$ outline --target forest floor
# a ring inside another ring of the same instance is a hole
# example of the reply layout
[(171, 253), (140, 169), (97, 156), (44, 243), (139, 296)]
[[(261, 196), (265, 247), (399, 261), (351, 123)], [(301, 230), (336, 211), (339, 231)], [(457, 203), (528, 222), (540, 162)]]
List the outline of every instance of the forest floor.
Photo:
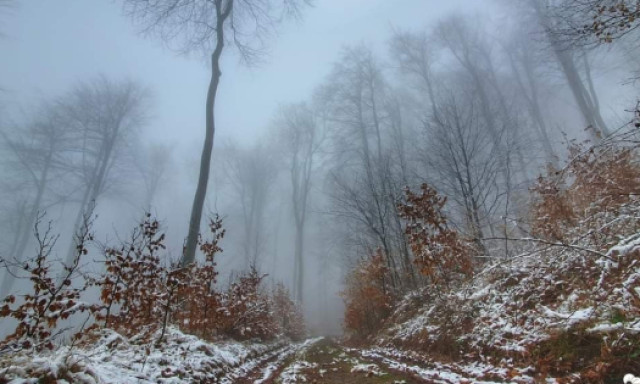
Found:
[(256, 367), (242, 378), (238, 378), (233, 382), (242, 383), (270, 384), (275, 383), (381, 383), (397, 384), (426, 383), (444, 384), (463, 383), (484, 383), (507, 382), (502, 380), (496, 381), (484, 381), (472, 372), (465, 373), (441, 365), (428, 367), (415, 366), (410, 363), (388, 357), (371, 350), (349, 348), (342, 346), (332, 339), (324, 338), (308, 344), (308, 348), (299, 348), (296, 353), (282, 358), (276, 358)]
[(296, 343), (280, 340), (267, 343), (207, 342), (181, 332), (175, 328), (169, 328), (163, 344), (136, 343), (110, 330), (103, 330), (92, 343), (73, 347), (68, 346), (35, 356), (27, 351), (0, 359), (0, 383), (32, 383), (39, 382), (56, 383), (109, 384), (132, 383), (144, 384), (161, 383), (174, 384), (191, 382), (228, 384), (237, 383), (272, 384), (305, 383), (378, 383), (399, 384), (425, 383), (436, 384), (507, 383), (530, 384), (537, 382), (526, 371), (492, 366), (485, 363), (471, 361), (445, 363), (432, 360), (425, 356), (408, 354), (394, 348), (371, 347), (367, 348), (349, 348), (330, 338), (319, 337)]

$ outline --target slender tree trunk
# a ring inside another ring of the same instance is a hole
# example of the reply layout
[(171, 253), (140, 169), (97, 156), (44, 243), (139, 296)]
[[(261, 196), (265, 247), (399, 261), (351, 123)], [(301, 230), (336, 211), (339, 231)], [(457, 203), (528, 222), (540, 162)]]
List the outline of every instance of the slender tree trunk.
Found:
[(573, 59), (569, 53), (558, 48), (554, 48), (556, 55), (578, 106), (586, 122), (592, 128), (591, 135), (597, 143), (602, 139), (602, 134), (607, 134), (607, 129), (599, 113), (592, 108), (591, 101), (588, 92), (579, 75)]
[(585, 74), (588, 87), (587, 97), (589, 98), (594, 117), (602, 132), (606, 136), (610, 135), (610, 132), (600, 112), (600, 105), (596, 90), (593, 81), (591, 73), (591, 68), (585, 51), (583, 58), (585, 69)]
[[(554, 53), (571, 89), (572, 93), (587, 124), (591, 129), (590, 133), (595, 142), (601, 141), (603, 134), (607, 135), (609, 132), (600, 114), (599, 109), (596, 109), (597, 103), (597, 96), (594, 101), (590, 97), (589, 93), (580, 77), (575, 64), (574, 59), (570, 52), (557, 41), (550, 31), (551, 28), (548, 17), (543, 10), (539, 0), (530, 0), (540, 23), (546, 31)], [(596, 96), (592, 86), (593, 96)], [(590, 71), (586, 74), (590, 78)]]
[(214, 138), (215, 128), (215, 118), (214, 114), (215, 102), (221, 75), (220, 64), (220, 59), (224, 44), (224, 23), (231, 11), (233, 6), (233, 0), (229, 1), (226, 9), (222, 10), (222, 1), (216, 0), (216, 32), (217, 38), (215, 48), (211, 58), (211, 78), (208, 90), (206, 104), (206, 133), (201, 158), (199, 177), (190, 217), (189, 227), (185, 250), (182, 260), (182, 265), (185, 266), (194, 262), (204, 203), (206, 196)]
[(556, 155), (550, 140), (546, 123), (542, 114), (542, 110), (540, 106), (540, 99), (538, 93), (538, 87), (536, 83), (534, 72), (531, 62), (532, 59), (525, 53), (523, 57), (519, 57), (519, 62), (521, 63), (528, 86), (525, 85), (515, 60), (512, 52), (506, 52), (511, 66), (511, 70), (525, 99), (529, 108), (529, 113), (533, 119), (537, 128), (538, 138), (542, 144), (547, 162), (556, 166), (559, 158)]
[(295, 265), (296, 269), (295, 274), (296, 281), (295, 292), (295, 298), (300, 302), (298, 303), (303, 303), (304, 295), (303, 291), (304, 275), (304, 222), (296, 223), (295, 246)]
[(372, 82), (374, 80), (370, 80), (369, 88), (370, 94), (370, 99), (372, 111), (372, 117), (374, 125), (376, 137), (377, 145), (377, 153), (378, 161), (382, 161), (382, 145), (381, 132), (379, 120), (377, 111), (377, 107), (375, 99), (375, 88)]
[[(21, 230), (19, 236), (19, 241), (15, 249), (15, 254), (11, 255), (19, 262), (23, 261), (24, 256), (30, 235), (29, 227), (34, 224), (38, 216), (41, 207), (50, 169), (53, 152), (52, 148), (45, 160), (44, 168), (40, 176), (40, 179), (37, 186), (36, 196), (27, 219), (24, 222), (24, 230)], [(8, 271), (6, 271), (5, 276), (0, 287), (0, 299), (8, 295), (15, 281), (15, 268), (9, 267)]]
[(110, 137), (106, 139), (102, 152), (102, 156), (96, 165), (98, 168), (96, 173), (94, 172), (91, 183), (85, 192), (82, 203), (74, 224), (72, 238), (66, 260), (66, 265), (71, 265), (76, 255), (78, 245), (76, 235), (82, 232), (82, 226), (85, 225), (88, 218), (93, 212), (97, 200), (102, 190), (108, 171), (115, 142), (118, 136), (119, 126), (120, 122), (115, 128)]
[(27, 218), (26, 211), (26, 203), (22, 200), (19, 204), (18, 213), (18, 221), (16, 225), (17, 230), (13, 240), (11, 248), (8, 255), (15, 255), (17, 249), (20, 242), (20, 238), (22, 237), (24, 232), (28, 232), (29, 230), (26, 218)]
[(523, 63), (527, 81), (531, 90), (530, 104), (531, 112), (538, 127), (542, 142), (548, 159), (553, 165), (557, 165), (558, 157), (553, 149), (548, 133), (547, 125), (541, 111), (539, 95), (538, 89), (533, 72), (532, 65), (528, 60)]

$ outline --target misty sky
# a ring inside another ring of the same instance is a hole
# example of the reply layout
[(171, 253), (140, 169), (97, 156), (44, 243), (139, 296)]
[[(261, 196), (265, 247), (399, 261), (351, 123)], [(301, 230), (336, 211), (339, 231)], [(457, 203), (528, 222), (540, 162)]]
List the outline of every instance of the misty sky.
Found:
[[(61, 94), (76, 82), (102, 73), (113, 79), (125, 76), (141, 81), (154, 91), (154, 116), (147, 129), (156, 141), (174, 144), (184, 149), (199, 145), (204, 135), (204, 104), (209, 75), (205, 61), (198, 57), (182, 57), (166, 48), (157, 40), (138, 36), (130, 20), (122, 15), (119, 2), (103, 0), (26, 0), (2, 15), (0, 50), (2, 58), (0, 62), (0, 87), (4, 90), (0, 96), (12, 115), (47, 97)], [(217, 106), (218, 116), (217, 144), (231, 137), (240, 141), (252, 141), (267, 128), (277, 105), (306, 99), (327, 74), (344, 45), (365, 42), (383, 52), (392, 29), (419, 29), (454, 10), (469, 11), (471, 5), (488, 5), (489, 1), (435, 0), (317, 0), (314, 7), (305, 11), (303, 21), (290, 22), (281, 28), (281, 33), (270, 45), (271, 50), (266, 62), (254, 68), (241, 67), (232, 52), (228, 50), (224, 58), (222, 83)]]

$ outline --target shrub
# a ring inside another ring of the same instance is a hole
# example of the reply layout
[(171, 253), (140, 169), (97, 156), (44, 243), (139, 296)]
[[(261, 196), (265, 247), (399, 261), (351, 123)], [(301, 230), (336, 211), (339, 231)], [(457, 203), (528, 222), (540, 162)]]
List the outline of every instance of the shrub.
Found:
[(427, 276), (433, 287), (451, 288), (453, 283), (467, 277), (471, 276), (473, 269), (472, 261), (473, 247), (466, 241), (462, 239), (456, 231), (448, 227), (447, 220), (443, 212), (446, 198), (438, 195), (437, 191), (426, 184), (422, 184), (420, 194), (412, 193), (409, 189), (405, 190), (405, 202), (399, 205), (399, 215), (406, 220), (406, 233), (415, 261), (423, 275)]
[(96, 310), (93, 306), (81, 301), (81, 295), (88, 287), (84, 279), (79, 283), (75, 281), (79, 274), (78, 268), (81, 260), (87, 253), (86, 244), (94, 238), (90, 231), (91, 223), (87, 218), (81, 230), (76, 236), (77, 244), (75, 256), (71, 265), (63, 265), (61, 276), (55, 276), (50, 258), (58, 237), (52, 234), (51, 221), (43, 234), (40, 230), (41, 216), (35, 223), (34, 231), (38, 246), (38, 253), (35, 258), (26, 262), (21, 266), (21, 270), (27, 274), (29, 279), (32, 283), (32, 292), (19, 298), (11, 294), (3, 300), (0, 309), (0, 317), (12, 317), (18, 320), (17, 328), (0, 343), (0, 350), (10, 350), (31, 349), (37, 351), (54, 348), (54, 340), (66, 329), (57, 329), (60, 320), (64, 320), (77, 313)]
[[(572, 329), (551, 333), (549, 339), (532, 349), (537, 359), (535, 365), (552, 373), (580, 372), (582, 382), (598, 382), (621, 376), (634, 360), (631, 356), (640, 346), (638, 333), (626, 330), (625, 323), (640, 316), (640, 293), (631, 287), (640, 283), (637, 266), (640, 261), (640, 219), (640, 168), (635, 147), (628, 146), (635, 140), (624, 140), (628, 143), (609, 142), (588, 148), (582, 145), (571, 145), (570, 150), (570, 161), (562, 171), (550, 170), (546, 176), (541, 178), (533, 189), (534, 201), (531, 211), (531, 229), (536, 241), (541, 241), (541, 261), (548, 267), (552, 266), (553, 281), (567, 282), (549, 290), (554, 294), (547, 301), (557, 302), (571, 293), (579, 299), (573, 304), (577, 307), (592, 307), (595, 314), (591, 316), (591, 321), (619, 324), (621, 328), (587, 334)], [(545, 287), (549, 272), (541, 274), (538, 284)]]
[[(39, 247), (39, 254), (21, 267), (33, 284), (33, 292), (20, 298), (10, 295), (0, 303), (0, 317), (12, 317), (18, 320), (17, 329), (0, 344), (0, 350), (54, 349), (54, 338), (66, 330), (59, 329), (59, 322), (77, 313), (88, 311), (98, 321), (89, 328), (73, 337), (83, 336), (82, 342), (89, 342), (97, 333), (88, 331), (100, 327), (109, 328), (140, 343), (152, 342), (151, 336), (162, 330), (154, 342), (161, 343), (168, 325), (173, 323), (185, 332), (209, 339), (222, 335), (242, 339), (258, 338), (271, 339), (283, 334), (294, 339), (304, 337), (304, 324), (299, 307), (291, 301), (288, 291), (280, 284), (271, 297), (262, 287), (263, 276), (253, 269), (233, 283), (227, 291), (220, 292), (215, 289), (217, 274), (215, 258), (222, 250), (218, 244), (225, 234), (221, 219), (217, 216), (210, 220), (209, 227), (211, 236), (207, 239), (199, 238), (199, 245), (205, 259), (186, 266), (168, 263), (164, 243), (165, 237), (157, 220), (146, 214), (142, 223), (135, 227), (128, 239), (117, 247), (107, 247), (104, 251), (104, 273), (98, 278), (86, 279), (79, 273), (80, 259), (88, 253), (86, 244), (94, 238), (89, 232), (90, 222), (86, 223), (77, 238), (78, 247), (72, 265), (63, 266), (62, 277), (57, 279), (53, 276), (50, 259), (57, 237), (52, 235), (50, 223), (44, 234), (39, 233), (39, 220), (35, 232)], [(90, 285), (100, 289), (100, 304), (90, 305), (81, 302), (81, 295)]]
[(605, 252), (619, 241), (622, 236), (628, 236), (640, 231), (640, 226), (628, 213), (629, 209), (633, 210), (640, 194), (640, 168), (633, 148), (612, 144), (587, 149), (582, 145), (573, 145), (569, 148), (571, 161), (562, 171), (550, 170), (547, 176), (539, 178), (537, 185), (533, 187), (534, 201), (531, 211), (531, 228), (534, 236), (551, 241), (568, 243), (585, 234), (586, 245), (597, 251)]
[(222, 251), (218, 243), (224, 238), (225, 232), (222, 226), (222, 219), (216, 215), (209, 223), (211, 238), (207, 240), (199, 239), (200, 249), (204, 256), (204, 263), (194, 263), (180, 272), (180, 279), (184, 282), (177, 293), (180, 300), (180, 306), (175, 316), (177, 323), (183, 331), (208, 339), (217, 335), (218, 324), (220, 323), (218, 312), (220, 298), (215, 289), (217, 274), (215, 256)]
[[(104, 325), (128, 336), (138, 335), (145, 339), (157, 330), (162, 329), (158, 342), (162, 341), (167, 325), (175, 323), (182, 331), (207, 339), (212, 339), (221, 335), (242, 339), (258, 338), (269, 339), (276, 337), (280, 330), (273, 316), (269, 295), (261, 291), (261, 284), (264, 277), (254, 269), (234, 282), (226, 292), (218, 292), (215, 287), (217, 274), (215, 257), (222, 251), (219, 245), (225, 234), (221, 219), (216, 215), (209, 223), (210, 239), (199, 238), (199, 245), (205, 260), (195, 262), (185, 267), (175, 264), (167, 266), (162, 265), (160, 252), (165, 249), (164, 234), (160, 233), (158, 222), (147, 213), (144, 221), (132, 233), (130, 240), (117, 248), (108, 248), (105, 252), (106, 274), (94, 283), (101, 288), (103, 306), (98, 318), (104, 321)], [(289, 328), (288, 333), (295, 334), (293, 330)]]
[(301, 340), (305, 335), (305, 329), (303, 316), (300, 306), (292, 300), (288, 289), (281, 283), (277, 283), (273, 288), (271, 296), (273, 315), (275, 321), (282, 333), (293, 340)]
[(347, 277), (345, 290), (341, 294), (345, 303), (344, 327), (353, 341), (364, 341), (367, 337), (380, 329), (384, 321), (390, 314), (395, 301), (388, 283), (390, 279), (389, 270), (385, 264), (383, 254), (379, 249), (368, 259), (362, 261)]
[(278, 328), (271, 312), (269, 296), (260, 290), (261, 283), (266, 275), (260, 275), (253, 266), (249, 273), (240, 277), (236, 282), (232, 283), (227, 293), (221, 294), (219, 312), (222, 316), (220, 325), (223, 333), (237, 339), (249, 339), (253, 338), (272, 339), (278, 334)]
[[(151, 218), (151, 214), (146, 214), (145, 218), (141, 224), (133, 230), (129, 239), (117, 248), (107, 248), (104, 253), (105, 257), (105, 272), (101, 279), (95, 281), (96, 285), (100, 287), (103, 312), (96, 317), (104, 322), (104, 326), (127, 336), (131, 336), (158, 323), (161, 318), (162, 311), (160, 301), (163, 296), (164, 287), (171, 288), (175, 282), (162, 266), (159, 251), (165, 249), (164, 241), (165, 235), (159, 232), (159, 224), (157, 220)], [(168, 285), (162, 285), (165, 279), (170, 280)]]

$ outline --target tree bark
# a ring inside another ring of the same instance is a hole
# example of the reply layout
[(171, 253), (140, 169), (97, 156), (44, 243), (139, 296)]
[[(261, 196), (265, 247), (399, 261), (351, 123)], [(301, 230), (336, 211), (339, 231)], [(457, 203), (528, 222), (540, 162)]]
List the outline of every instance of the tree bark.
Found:
[[(592, 83), (590, 84), (593, 94), (590, 94), (582, 80), (577, 70), (573, 56), (566, 48), (561, 46), (560, 42), (554, 37), (550, 31), (549, 20), (538, 0), (530, 0), (540, 23), (546, 31), (553, 51), (564, 75), (570, 87), (577, 104), (586, 122), (591, 129), (590, 133), (595, 142), (601, 141), (603, 135), (609, 134), (608, 129), (601, 116), (597, 103), (597, 97)], [(590, 80), (590, 68), (585, 60), (588, 80)]]
[[(21, 230), (19, 234), (19, 240), (16, 247), (14, 256), (18, 262), (22, 262), (31, 232), (29, 230), (30, 226), (36, 222), (42, 203), (50, 169), (53, 155), (53, 145), (51, 142), (47, 156), (44, 160), (44, 166), (38, 182), (36, 196), (27, 219), (24, 223), (24, 230)], [(1, 285), (0, 290), (0, 298), (5, 297), (8, 295), (15, 281), (15, 268), (9, 266)]]
[(296, 269), (295, 273), (296, 283), (295, 289), (296, 293), (295, 297), (299, 303), (303, 303), (304, 295), (303, 293), (304, 281), (304, 222), (303, 222), (296, 226), (295, 243), (295, 265)]
[(227, 9), (222, 10), (222, 0), (216, 0), (215, 4), (216, 8), (216, 32), (217, 38), (215, 48), (211, 58), (211, 78), (208, 90), (206, 104), (206, 133), (201, 158), (199, 177), (190, 217), (189, 228), (185, 250), (182, 260), (182, 265), (185, 266), (194, 262), (204, 203), (206, 196), (214, 138), (215, 128), (215, 118), (214, 114), (215, 102), (221, 75), (220, 64), (220, 59), (224, 45), (224, 24), (232, 9), (233, 5), (233, 0), (228, 1)]
[(573, 58), (569, 53), (558, 48), (554, 48), (555, 52), (564, 74), (580, 110), (586, 122), (592, 129), (592, 136), (597, 143), (602, 139), (602, 134), (607, 134), (608, 130), (598, 110), (593, 107), (590, 99), (589, 94), (578, 73)]
[(102, 191), (102, 188), (107, 175), (113, 151), (120, 127), (121, 122), (119, 120), (110, 136), (106, 139), (101, 149), (101, 155), (98, 159), (92, 176), (92, 180), (85, 192), (76, 220), (74, 224), (72, 237), (66, 259), (66, 265), (71, 265), (76, 255), (78, 243), (76, 238), (77, 234), (82, 232), (82, 226), (86, 224), (87, 219), (92, 215), (96, 202)]

